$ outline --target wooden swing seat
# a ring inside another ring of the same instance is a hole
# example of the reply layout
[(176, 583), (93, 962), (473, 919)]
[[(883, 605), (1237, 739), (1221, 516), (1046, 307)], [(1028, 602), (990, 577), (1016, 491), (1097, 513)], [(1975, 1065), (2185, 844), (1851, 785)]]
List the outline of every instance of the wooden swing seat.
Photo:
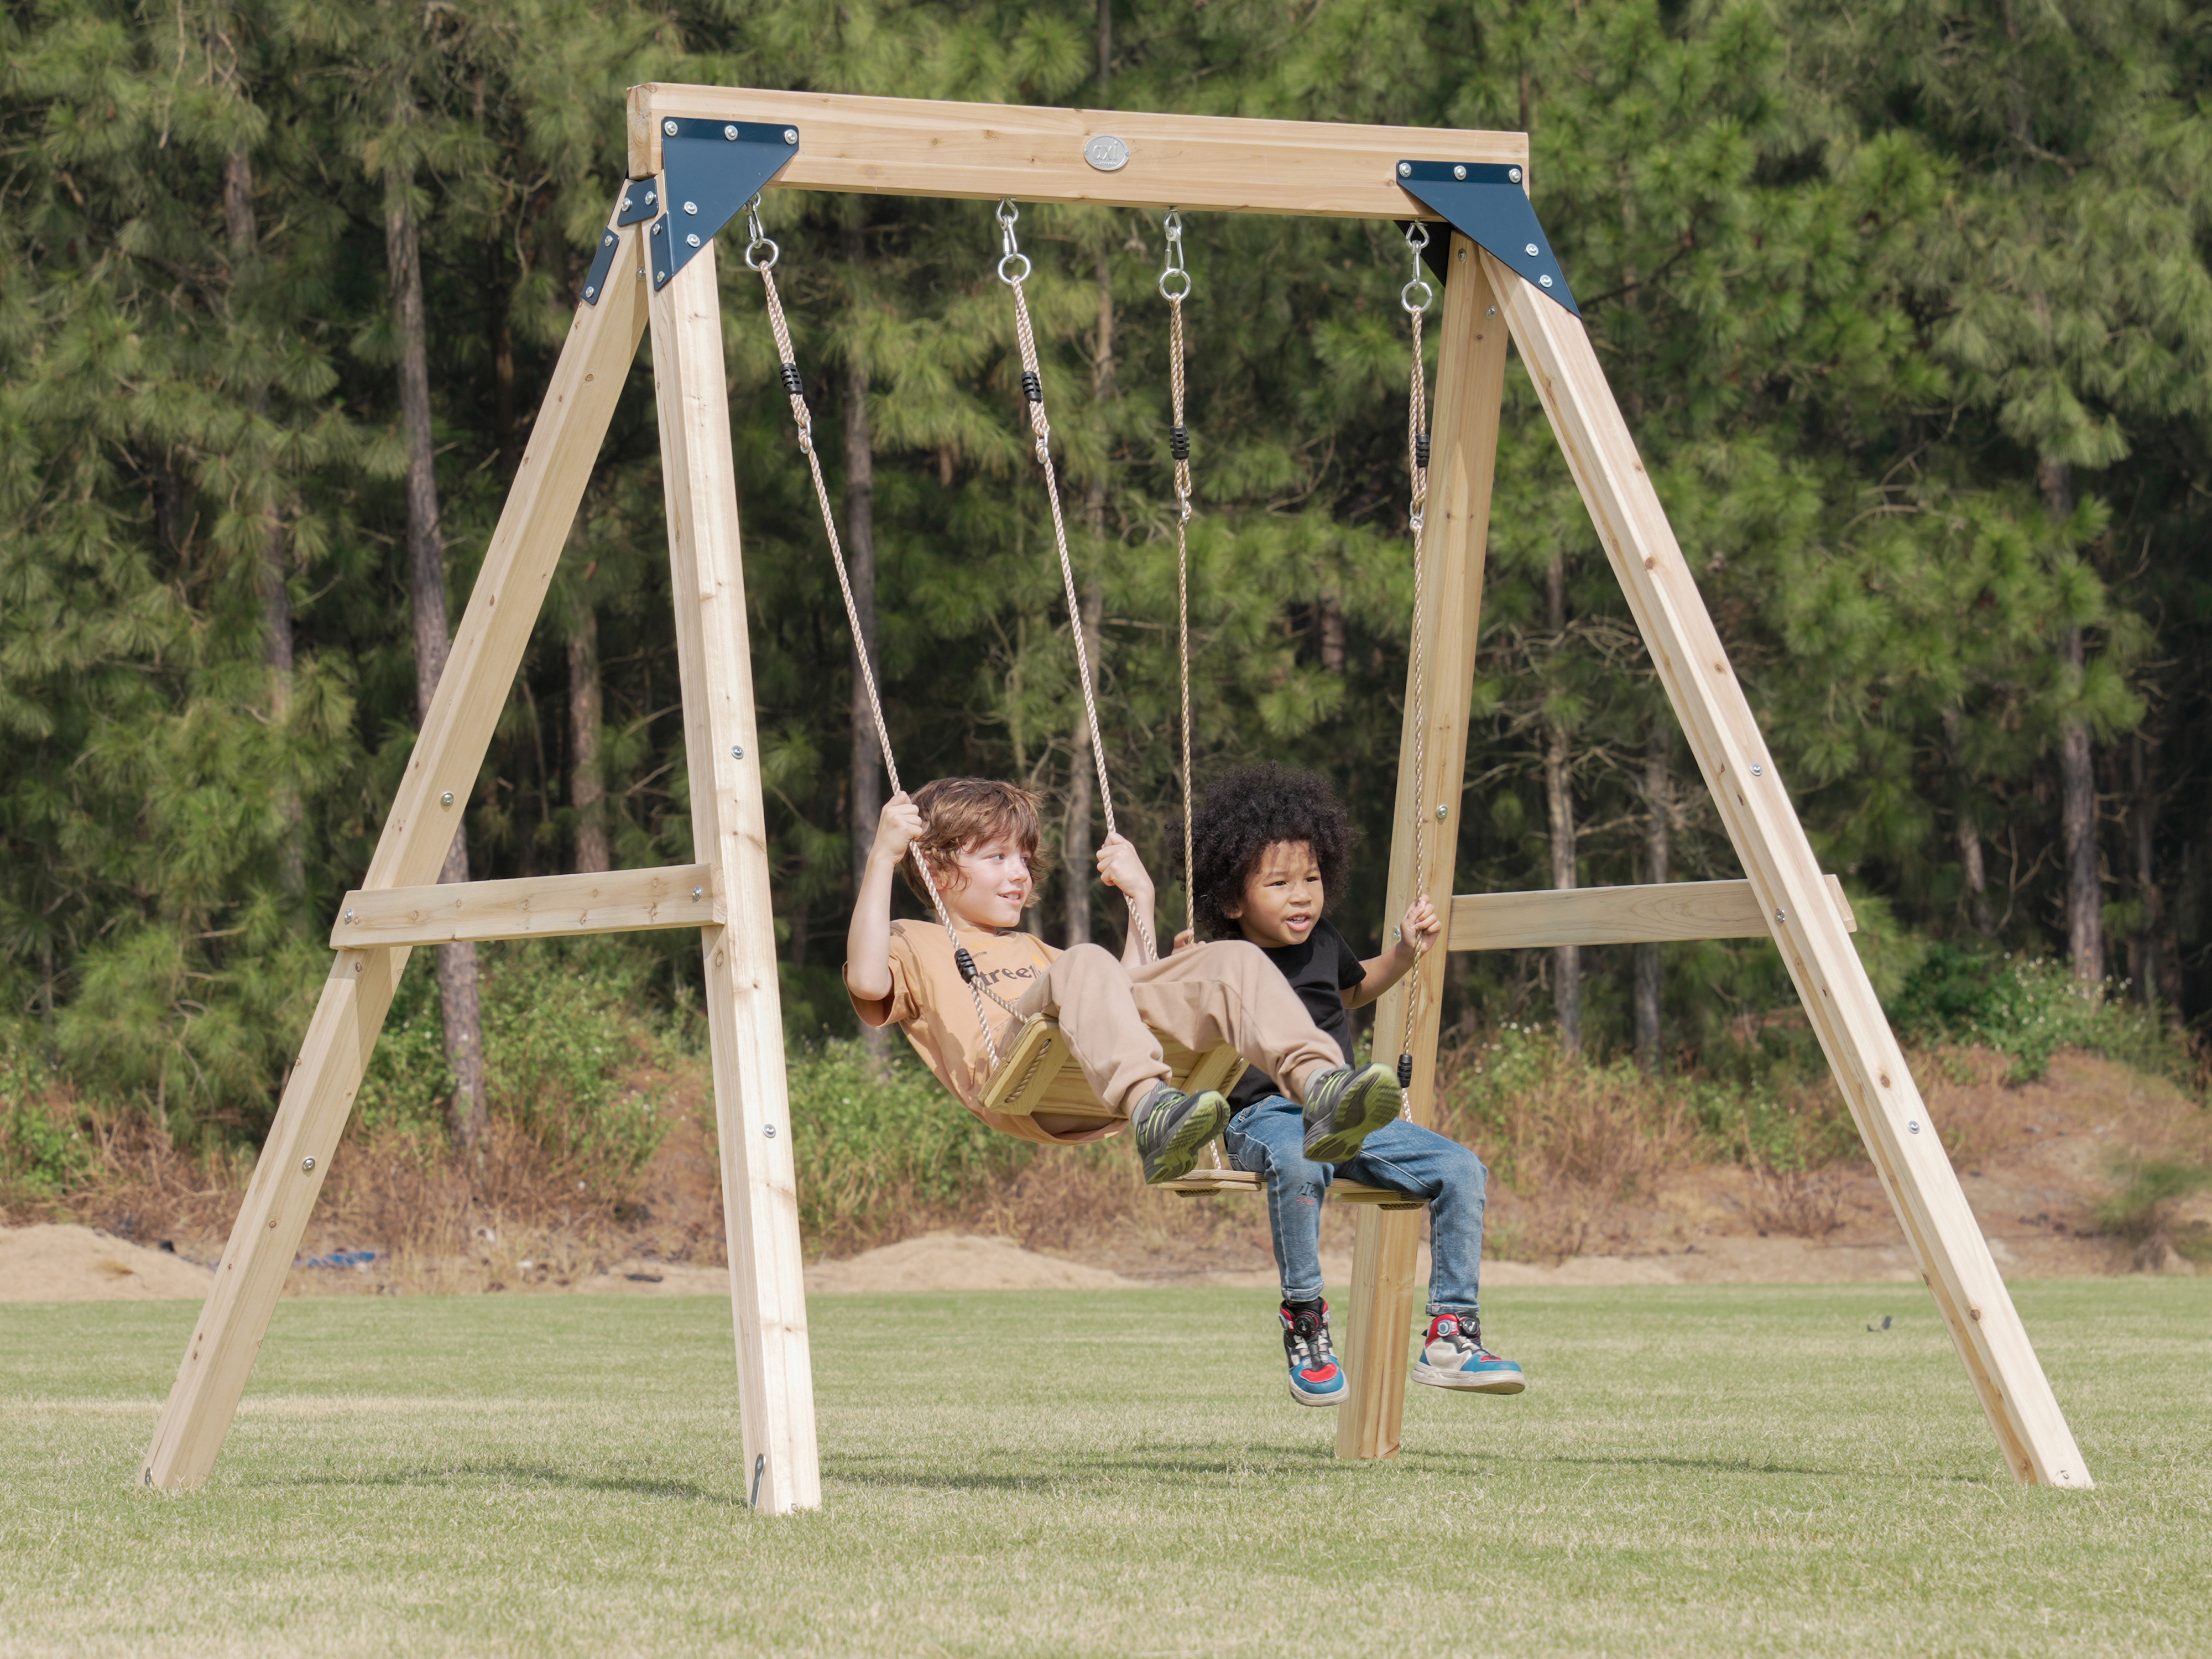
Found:
[[(988, 1082), (981, 1103), (985, 1111), (1030, 1117), (1041, 1112), (1109, 1121), (1121, 1121), (1123, 1115), (1100, 1101), (1073, 1060), (1072, 1051), (1055, 1021), (1036, 1014), (1028, 1018)], [(1232, 1088), (1248, 1065), (1235, 1049), (1225, 1045), (1199, 1054), (1161, 1036), (1162, 1055), (1170, 1068), (1174, 1086), (1187, 1093)], [(1183, 1196), (1258, 1192), (1257, 1175), (1220, 1166), (1218, 1153), (1209, 1147), (1214, 1167), (1199, 1169), (1180, 1180), (1162, 1186)], [(1393, 1189), (1337, 1181), (1328, 1190), (1339, 1202), (1374, 1205), (1384, 1210), (1421, 1209), (1424, 1201)]]

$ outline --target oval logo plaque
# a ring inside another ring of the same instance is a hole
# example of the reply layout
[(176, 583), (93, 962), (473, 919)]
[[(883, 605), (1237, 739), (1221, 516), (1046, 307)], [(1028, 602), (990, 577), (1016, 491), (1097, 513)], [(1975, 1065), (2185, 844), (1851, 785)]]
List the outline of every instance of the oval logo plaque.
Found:
[(1130, 158), (1130, 150), (1126, 142), (1115, 136), (1101, 134), (1090, 138), (1084, 145), (1083, 155), (1087, 163), (1096, 170), (1110, 173), (1120, 170), (1127, 165)]

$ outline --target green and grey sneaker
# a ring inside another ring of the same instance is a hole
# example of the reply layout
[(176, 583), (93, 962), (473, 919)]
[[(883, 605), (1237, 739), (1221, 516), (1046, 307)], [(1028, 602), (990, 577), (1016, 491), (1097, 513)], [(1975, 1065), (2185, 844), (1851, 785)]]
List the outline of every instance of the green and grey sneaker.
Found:
[(1230, 1116), (1225, 1097), (1214, 1090), (1188, 1096), (1164, 1082), (1152, 1088), (1132, 1115), (1132, 1122), (1147, 1185), (1176, 1181), (1189, 1174), (1203, 1148), (1221, 1132)]
[(1347, 1067), (1328, 1071), (1310, 1085), (1304, 1109), (1304, 1155), (1312, 1162), (1338, 1164), (1352, 1158), (1370, 1134), (1400, 1116), (1405, 1097), (1391, 1069), (1376, 1062), (1358, 1070)]

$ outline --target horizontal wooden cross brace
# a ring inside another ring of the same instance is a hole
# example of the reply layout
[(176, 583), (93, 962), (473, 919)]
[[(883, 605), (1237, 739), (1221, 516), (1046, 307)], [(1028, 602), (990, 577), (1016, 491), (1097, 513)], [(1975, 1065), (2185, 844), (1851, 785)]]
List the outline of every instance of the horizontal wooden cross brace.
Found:
[[(1465, 895), (1452, 899), (1446, 948), (1455, 951), (1500, 950), (1767, 937), (1781, 917), (1770, 920), (1747, 879)], [(1856, 932), (1856, 921), (1840, 883), (1832, 874), (1825, 878), (1827, 892), (1847, 930)]]
[(698, 865), (353, 891), (346, 896), (329, 942), (333, 949), (399, 946), (512, 939), (532, 939), (708, 926), (726, 922), (726, 909), (710, 866)]

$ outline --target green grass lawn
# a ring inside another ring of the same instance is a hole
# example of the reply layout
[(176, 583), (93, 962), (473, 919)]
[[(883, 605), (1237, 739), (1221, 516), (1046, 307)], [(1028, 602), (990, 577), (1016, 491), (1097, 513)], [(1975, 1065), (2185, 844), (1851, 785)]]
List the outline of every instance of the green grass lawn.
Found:
[(215, 1478), (201, 1493), (167, 1498), (130, 1485), (196, 1310), (185, 1304), (0, 1307), (0, 1653), (744, 1654), (2204, 1654), (2212, 1640), (2212, 1280), (2141, 1279), (2021, 1285), (2017, 1297), (2100, 1488), (2089, 1494), (2015, 1487), (1924, 1292), (1908, 1286), (1498, 1291), (1487, 1311), (1496, 1345), (1528, 1366), (1530, 1390), (1512, 1400), (1410, 1391), (1403, 1455), (1379, 1466), (1334, 1462), (1332, 1415), (1289, 1403), (1267, 1298), (1230, 1290), (819, 1298), (812, 1306), (826, 1506), (780, 1520), (745, 1508), (726, 1303), (713, 1298), (336, 1298), (283, 1303)]

